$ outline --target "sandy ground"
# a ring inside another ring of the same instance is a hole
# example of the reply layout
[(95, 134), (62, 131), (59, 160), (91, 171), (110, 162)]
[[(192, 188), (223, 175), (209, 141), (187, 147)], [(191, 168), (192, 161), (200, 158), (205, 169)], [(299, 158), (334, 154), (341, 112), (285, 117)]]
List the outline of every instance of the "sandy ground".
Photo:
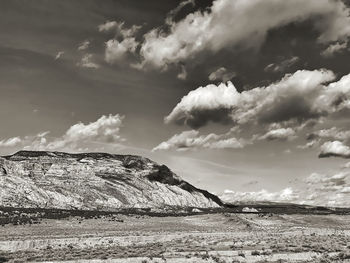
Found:
[(39, 224), (33, 225), (7, 225), (0, 227), (0, 262), (132, 262), (252, 262), (350, 262), (350, 216), (330, 215), (269, 215), (247, 214), (210, 214), (178, 217), (118, 216), (118, 220), (113, 220), (109, 218), (85, 219), (74, 217), (59, 220), (45, 219)]

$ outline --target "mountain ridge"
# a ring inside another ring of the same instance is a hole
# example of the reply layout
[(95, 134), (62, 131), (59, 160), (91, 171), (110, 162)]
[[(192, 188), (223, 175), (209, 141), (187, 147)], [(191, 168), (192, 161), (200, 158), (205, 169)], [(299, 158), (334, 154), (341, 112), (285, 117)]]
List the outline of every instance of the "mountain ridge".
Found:
[(20, 151), (14, 154), (0, 157), (0, 180), (2, 187), (0, 191), (0, 205), (7, 206), (34, 207), (68, 209), (97, 209), (110, 210), (122, 208), (152, 208), (181, 207), (198, 207), (202, 208), (219, 207), (223, 205), (222, 201), (216, 196), (205, 190), (200, 189), (185, 181), (170, 170), (167, 166), (159, 164), (145, 157), (134, 155), (126, 155), (103, 153), (72, 153), (41, 151)]

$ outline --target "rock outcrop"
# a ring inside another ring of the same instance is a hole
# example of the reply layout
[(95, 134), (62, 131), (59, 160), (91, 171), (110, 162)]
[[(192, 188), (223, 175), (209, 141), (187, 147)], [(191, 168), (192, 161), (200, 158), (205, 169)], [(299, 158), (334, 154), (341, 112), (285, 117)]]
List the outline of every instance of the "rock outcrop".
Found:
[(139, 156), (98, 153), (90, 153), (72, 154), (57, 152), (21, 151), (13, 155), (0, 157), (0, 205), (15, 207), (32, 207), (66, 209), (85, 209), (113, 210), (121, 208), (145, 208), (190, 207), (204, 208), (221, 206), (222, 204), (219, 198), (184, 181), (164, 165), (160, 165), (148, 159)]

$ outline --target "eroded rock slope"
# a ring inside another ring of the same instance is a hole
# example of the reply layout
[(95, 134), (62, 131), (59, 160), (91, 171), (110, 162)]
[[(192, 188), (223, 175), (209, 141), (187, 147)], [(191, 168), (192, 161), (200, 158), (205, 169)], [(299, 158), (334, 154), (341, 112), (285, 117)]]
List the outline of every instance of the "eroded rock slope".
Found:
[(71, 154), (59, 152), (21, 151), (13, 155), (0, 157), (0, 206), (53, 208), (66, 209), (88, 209), (111, 210), (121, 208), (152, 208), (179, 207), (198, 207), (203, 208), (220, 206), (221, 202), (219, 198), (184, 181), (165, 166), (139, 156), (96, 153)]

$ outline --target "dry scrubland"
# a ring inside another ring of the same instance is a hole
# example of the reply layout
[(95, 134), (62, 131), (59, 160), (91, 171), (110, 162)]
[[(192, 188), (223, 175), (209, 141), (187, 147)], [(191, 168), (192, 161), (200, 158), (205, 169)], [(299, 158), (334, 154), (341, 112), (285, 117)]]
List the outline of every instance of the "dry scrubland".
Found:
[(219, 213), (176, 217), (172, 216), (166, 217), (115, 215), (84, 219), (80, 217), (71, 217), (60, 219), (43, 219), (33, 224), (18, 225), (8, 224), (0, 227), (0, 262), (151, 262), (328, 262), (350, 262), (350, 216), (342, 215), (293, 215), (251, 214), (228, 214)]

